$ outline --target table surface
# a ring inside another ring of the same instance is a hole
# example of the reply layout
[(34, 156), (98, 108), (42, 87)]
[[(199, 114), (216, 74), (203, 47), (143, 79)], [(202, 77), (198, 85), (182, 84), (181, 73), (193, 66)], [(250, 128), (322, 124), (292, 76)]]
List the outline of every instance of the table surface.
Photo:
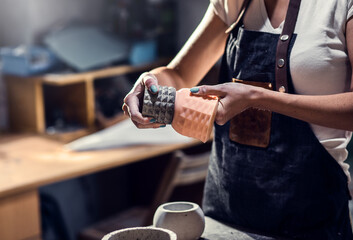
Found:
[(201, 240), (230, 240), (234, 239), (239, 240), (274, 240), (274, 238), (272, 238), (255, 234), (243, 232), (229, 226), (213, 219), (208, 217), (205, 217), (205, 229), (203, 234), (200, 239)]
[[(196, 140), (190, 143), (161, 145), (146, 145), (95, 151), (75, 152), (66, 150), (63, 143), (40, 135), (8, 135), (0, 137), (0, 198), (19, 193), (35, 189), (41, 186), (63, 180), (107, 169), (124, 165), (171, 152), (177, 150), (200, 144), (200, 142)], [(271, 238), (243, 232), (237, 230), (231, 227), (207, 217), (206, 222), (205, 230), (200, 240), (222, 240), (226, 239), (249, 240), (271, 240)]]
[(10, 135), (0, 136), (0, 197), (8, 196), (14, 194), (35, 189), (44, 185), (88, 174), (107, 169), (124, 165), (171, 152), (178, 149), (182, 149), (199, 144), (201, 143), (198, 141), (180, 144), (156, 145), (146, 145), (95, 151), (75, 152), (66, 150), (63, 143), (38, 135)]

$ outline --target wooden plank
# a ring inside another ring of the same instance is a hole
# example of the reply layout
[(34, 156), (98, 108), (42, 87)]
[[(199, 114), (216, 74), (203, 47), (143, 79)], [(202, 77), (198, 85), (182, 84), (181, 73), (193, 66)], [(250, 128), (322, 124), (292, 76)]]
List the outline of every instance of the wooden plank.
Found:
[(98, 130), (97, 128), (89, 129), (83, 128), (85, 129), (80, 129), (73, 131), (60, 133), (48, 134), (44, 134), (40, 136), (59, 141), (64, 144), (67, 143), (68, 143), (77, 139), (88, 135), (93, 133)]
[(36, 124), (37, 132), (40, 133), (45, 133), (46, 129), (45, 116), (44, 104), (43, 85), (42, 85), (40, 80), (36, 80), (34, 83), (34, 88), (35, 104)]
[(86, 104), (86, 123), (89, 129), (93, 129), (95, 125), (95, 97), (93, 80), (91, 80), (85, 82), (85, 86)]
[(177, 144), (155, 145), (143, 145), (112, 149), (97, 151), (73, 152), (66, 150), (63, 143), (39, 136), (28, 135), (28, 136), (20, 135), (16, 137), (11, 136), (0, 138), (0, 198), (9, 195), (21, 192), (35, 189), (40, 186), (108, 169), (141, 161), (153, 157), (169, 153), (178, 149), (181, 149), (200, 144), (199, 141)]
[(5, 76), (5, 83), (6, 81), (9, 108), (10, 128), (15, 131), (30, 132), (37, 132), (42, 133), (45, 131), (44, 112), (44, 108), (42, 86), (39, 79), (31, 78), (25, 78), (10, 76)]
[(139, 66), (123, 65), (107, 68), (100, 70), (93, 71), (82, 73), (57, 74), (50, 74), (43, 76), (43, 81), (47, 84), (60, 86), (61, 85), (65, 85), (70, 84), (87, 81), (91, 81), (96, 79), (115, 76), (120, 75), (129, 74), (135, 72), (147, 71), (157, 66), (164, 65), (168, 63), (170, 59), (161, 59), (153, 63)]
[(12, 240), (31, 239), (40, 239), (40, 220), (39, 199), (37, 191), (31, 191), (20, 194), (0, 199), (0, 239)]

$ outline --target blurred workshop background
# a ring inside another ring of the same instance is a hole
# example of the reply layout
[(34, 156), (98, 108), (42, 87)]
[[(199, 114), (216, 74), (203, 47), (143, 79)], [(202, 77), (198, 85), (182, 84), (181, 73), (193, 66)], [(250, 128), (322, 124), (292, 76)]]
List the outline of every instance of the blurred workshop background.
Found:
[[(166, 201), (183, 200), (201, 204), (203, 187), (211, 142), (204, 144), (193, 141), (181, 140), (171, 132), (156, 137), (153, 141), (172, 144), (146, 147), (136, 146), (126, 148), (120, 147), (144, 137), (131, 128), (116, 129), (125, 120), (121, 108), (123, 99), (141, 73), (154, 67), (167, 64), (183, 45), (200, 21), (209, 4), (209, 0), (0, 0), (0, 200), (0, 239), (87, 240), (99, 239), (108, 232), (118, 228), (151, 224), (151, 214), (159, 204)], [(217, 80), (218, 70), (217, 64), (202, 81), (212, 84)], [(70, 146), (77, 152), (71, 153), (61, 150), (65, 145), (77, 139), (83, 139)], [(348, 163), (353, 164), (353, 143), (351, 143)]]
[[(210, 143), (202, 144), (173, 138), (173, 132), (155, 137), (157, 142), (172, 143), (167, 146), (145, 148), (137, 146), (126, 151), (117, 145), (135, 145), (134, 140), (141, 140), (141, 134), (114, 128), (109, 131), (99, 132), (124, 120), (121, 109), (123, 99), (141, 73), (155, 67), (167, 64), (182, 46), (200, 21), (209, 4), (207, 0), (0, 0), (0, 204), (0, 239), (86, 240), (99, 239), (108, 232), (119, 228), (151, 224), (151, 214), (160, 203), (172, 200), (189, 200), (201, 204), (203, 182), (206, 174)], [(190, 184), (189, 188), (176, 189), (178, 174), (184, 174), (179, 165), (188, 161), (184, 154), (198, 154), (198, 161), (186, 170), (186, 175), (192, 177), (180, 182), (183, 187)], [(97, 134), (80, 142), (72, 147), (84, 153), (68, 153), (62, 150), (67, 143), (98, 132), (100, 141), (92, 145), (92, 138), (97, 139)], [(128, 137), (119, 135), (118, 130), (133, 136), (127, 144)], [(208, 79), (215, 80), (218, 69), (214, 69)], [(93, 152), (82, 151), (94, 148)]]

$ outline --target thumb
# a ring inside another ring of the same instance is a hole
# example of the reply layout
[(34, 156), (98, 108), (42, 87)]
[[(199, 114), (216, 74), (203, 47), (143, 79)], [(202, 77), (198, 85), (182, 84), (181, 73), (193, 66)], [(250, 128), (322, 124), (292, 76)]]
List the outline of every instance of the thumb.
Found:
[(190, 92), (195, 95), (212, 95), (220, 97), (222, 97), (226, 95), (226, 93), (222, 87), (218, 85), (210, 86), (212, 85), (204, 85), (202, 86), (194, 87), (190, 89)]
[(154, 94), (158, 93), (159, 89), (158, 85), (158, 81), (155, 75), (151, 74), (153, 73), (146, 72), (141, 75), (143, 83), (148, 89), (152, 94)]

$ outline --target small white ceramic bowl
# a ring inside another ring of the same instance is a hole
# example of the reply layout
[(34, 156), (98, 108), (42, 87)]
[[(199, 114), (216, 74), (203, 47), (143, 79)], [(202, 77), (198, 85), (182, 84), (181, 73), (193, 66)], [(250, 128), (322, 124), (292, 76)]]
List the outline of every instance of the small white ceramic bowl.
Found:
[(103, 237), (102, 240), (137, 240), (135, 239), (144, 240), (177, 240), (177, 237), (175, 233), (167, 229), (158, 228), (154, 227), (136, 227), (134, 228), (127, 228), (115, 231), (108, 234)]
[(205, 223), (204, 214), (198, 204), (190, 202), (169, 202), (159, 206), (154, 215), (153, 226), (171, 230), (176, 233), (178, 240), (194, 240), (199, 239), (203, 232), (205, 227)]

